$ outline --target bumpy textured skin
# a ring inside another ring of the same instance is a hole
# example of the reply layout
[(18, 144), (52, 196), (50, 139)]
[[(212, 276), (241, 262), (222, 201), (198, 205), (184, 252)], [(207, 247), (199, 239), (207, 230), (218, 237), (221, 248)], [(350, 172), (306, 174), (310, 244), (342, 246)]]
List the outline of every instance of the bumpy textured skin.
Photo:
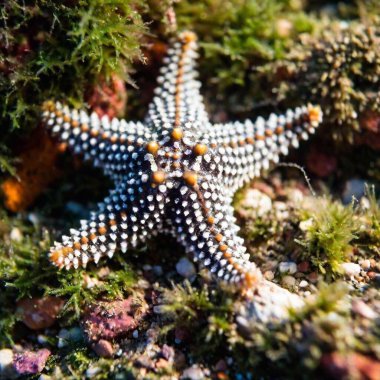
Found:
[(234, 191), (256, 176), (273, 161), (277, 162), (280, 154), (287, 154), (289, 146), (297, 147), (299, 140), (307, 139), (321, 121), (322, 114), (319, 107), (309, 106), (287, 111), (285, 115), (271, 115), (267, 121), (260, 117), (255, 121), (236, 122), (225, 124), (211, 124), (206, 113), (199, 90), (201, 85), (196, 79), (195, 62), (196, 56), (196, 38), (192, 32), (183, 32), (171, 45), (160, 74), (154, 98), (143, 123), (107, 118), (71, 109), (58, 103), (46, 102), (44, 106), (43, 118), (51, 134), (66, 144), (76, 153), (80, 153), (102, 168), (115, 181), (115, 187), (88, 221), (82, 221), (80, 229), (72, 229), (69, 236), (63, 236), (61, 242), (56, 242), (50, 251), (50, 260), (59, 267), (74, 268), (85, 265), (90, 261), (98, 262), (102, 256), (111, 257), (118, 248), (123, 252), (158, 233), (172, 234), (193, 257), (220, 279), (252, 288), (261, 280), (260, 271), (250, 261), (242, 240), (238, 235), (239, 228), (236, 224), (231, 203)]

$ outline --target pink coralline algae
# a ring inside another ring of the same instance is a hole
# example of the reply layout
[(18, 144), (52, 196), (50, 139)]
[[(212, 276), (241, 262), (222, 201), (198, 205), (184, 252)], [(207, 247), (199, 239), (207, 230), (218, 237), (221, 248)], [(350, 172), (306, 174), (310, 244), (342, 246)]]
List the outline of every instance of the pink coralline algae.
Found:
[(49, 357), (51, 353), (48, 349), (43, 349), (36, 351), (25, 351), (21, 353), (17, 353), (14, 358), (13, 366), (18, 375), (36, 374), (40, 372), (44, 369), (46, 362)]
[(84, 316), (83, 324), (84, 330), (89, 340), (90, 341), (95, 342), (101, 339), (110, 340), (117, 338), (124, 335), (133, 330), (138, 326), (139, 322), (145, 313), (144, 307), (140, 304), (136, 304), (130, 296), (128, 299), (110, 302), (102, 302), (99, 304), (91, 306)]

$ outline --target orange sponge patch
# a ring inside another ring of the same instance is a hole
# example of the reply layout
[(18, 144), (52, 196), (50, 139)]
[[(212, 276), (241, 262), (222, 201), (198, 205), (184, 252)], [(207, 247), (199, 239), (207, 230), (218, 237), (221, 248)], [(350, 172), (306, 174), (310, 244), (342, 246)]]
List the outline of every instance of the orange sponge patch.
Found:
[(21, 145), (20, 150), (20, 164), (17, 170), (17, 178), (12, 177), (4, 181), (1, 186), (5, 199), (5, 207), (11, 211), (16, 212), (22, 211), (32, 204), (35, 200), (47, 186), (61, 175), (61, 173), (57, 166), (57, 158), (63, 148), (62, 146), (55, 144), (41, 128), (37, 128), (32, 134), (26, 143)]

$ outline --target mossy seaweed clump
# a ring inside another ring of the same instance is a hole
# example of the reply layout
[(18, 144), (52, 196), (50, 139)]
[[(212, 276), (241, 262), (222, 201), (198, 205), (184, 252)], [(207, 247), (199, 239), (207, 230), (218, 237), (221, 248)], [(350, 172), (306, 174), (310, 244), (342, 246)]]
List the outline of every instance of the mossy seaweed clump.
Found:
[(36, 115), (42, 102), (50, 98), (63, 98), (75, 105), (80, 105), (83, 101), (85, 92), (92, 83), (96, 82), (100, 75), (110, 79), (111, 74), (117, 74), (126, 80), (131, 80), (128, 74), (133, 60), (142, 59), (141, 46), (141, 39), (146, 30), (142, 17), (145, 6), (143, 1), (113, 1), (91, 0), (78, 2), (74, 1), (65, 1), (61, 2), (36, 0), (31, 2), (22, 2), (9, 0), (2, 4), (0, 23), (0, 97), (3, 99), (0, 104), (0, 115), (4, 129), (10, 130), (15, 127), (26, 128), (34, 127), (37, 119)]
[(306, 233), (304, 239), (298, 241), (306, 250), (304, 255), (322, 273), (330, 272), (332, 275), (341, 272), (340, 266), (343, 262), (348, 261), (349, 255), (352, 250), (351, 242), (357, 238), (357, 234), (359, 227), (354, 205), (344, 206), (337, 202), (333, 202), (327, 199), (322, 198), (314, 203), (313, 211), (308, 215), (310, 223), (306, 228)]
[(299, 66), (292, 89), (294, 98), (302, 99), (319, 102), (324, 112), (325, 123), (331, 125), (333, 137), (353, 141), (353, 131), (360, 131), (360, 119), (364, 117), (365, 113), (374, 112), (380, 114), (379, 78), (380, 74), (380, 39), (378, 31), (373, 27), (353, 26), (346, 29), (329, 31), (324, 34), (323, 38), (315, 42), (305, 41), (304, 48), (308, 51), (307, 57)]

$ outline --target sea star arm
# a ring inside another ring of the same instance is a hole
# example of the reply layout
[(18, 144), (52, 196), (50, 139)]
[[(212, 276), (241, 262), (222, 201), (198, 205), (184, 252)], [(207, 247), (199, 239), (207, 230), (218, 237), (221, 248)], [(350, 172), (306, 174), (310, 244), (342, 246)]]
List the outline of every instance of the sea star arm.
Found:
[(218, 278), (229, 283), (244, 285), (249, 288), (254, 286), (261, 280), (261, 273), (249, 259), (249, 255), (244, 247), (242, 238), (238, 236), (239, 228), (236, 223), (230, 198), (225, 195), (215, 179), (209, 178), (204, 178), (199, 180), (196, 186), (182, 186), (179, 190), (179, 195), (175, 198), (172, 213), (173, 236), (184, 246), (188, 253), (192, 254), (194, 260), (199, 262)]
[(151, 130), (166, 134), (172, 129), (180, 126), (195, 133), (199, 133), (200, 129), (209, 122), (204, 106), (202, 97), (199, 90), (201, 85), (197, 78), (197, 73), (195, 69), (197, 54), (196, 50), (197, 48), (196, 36), (191, 32), (186, 31), (181, 34), (170, 42), (167, 55), (164, 59), (157, 81), (158, 85), (155, 90), (153, 101), (150, 104), (145, 123)]
[(67, 145), (75, 153), (83, 154), (85, 159), (92, 160), (96, 166), (102, 167), (107, 171), (111, 173), (117, 171), (117, 166), (128, 161), (128, 158), (151, 138), (151, 133), (142, 123), (128, 122), (122, 119), (120, 120), (115, 118), (111, 120), (106, 116), (101, 118), (95, 113), (89, 114), (85, 111), (72, 109), (58, 102), (54, 103), (49, 101), (43, 105), (43, 120), (46, 125), (48, 130), (51, 135)]
[(59, 267), (68, 269), (73, 268), (84, 267), (93, 260), (96, 264), (104, 256), (112, 257), (116, 249), (120, 249), (124, 253), (127, 249), (145, 241), (147, 237), (155, 233), (160, 228), (162, 209), (156, 195), (153, 198), (151, 187), (132, 179), (124, 184), (120, 184), (115, 190), (111, 191), (108, 197), (98, 205), (98, 210), (92, 213), (90, 219), (81, 221), (81, 226), (77, 229), (70, 229), (70, 236), (63, 236), (61, 242), (55, 242), (50, 251), (49, 257), (53, 264)]
[(305, 140), (315, 131), (322, 119), (322, 112), (318, 106), (307, 105), (309, 106), (299, 107), (294, 110), (289, 110), (283, 115), (272, 115), (266, 120), (260, 116), (256, 121), (247, 120), (243, 123), (237, 122), (210, 126), (209, 130), (205, 135), (205, 139), (209, 144), (222, 163), (222, 176), (227, 187), (233, 192), (255, 177), (259, 175), (262, 169), (267, 169), (271, 162), (278, 162), (280, 154), (286, 155), (290, 146), (298, 147), (299, 140)]

